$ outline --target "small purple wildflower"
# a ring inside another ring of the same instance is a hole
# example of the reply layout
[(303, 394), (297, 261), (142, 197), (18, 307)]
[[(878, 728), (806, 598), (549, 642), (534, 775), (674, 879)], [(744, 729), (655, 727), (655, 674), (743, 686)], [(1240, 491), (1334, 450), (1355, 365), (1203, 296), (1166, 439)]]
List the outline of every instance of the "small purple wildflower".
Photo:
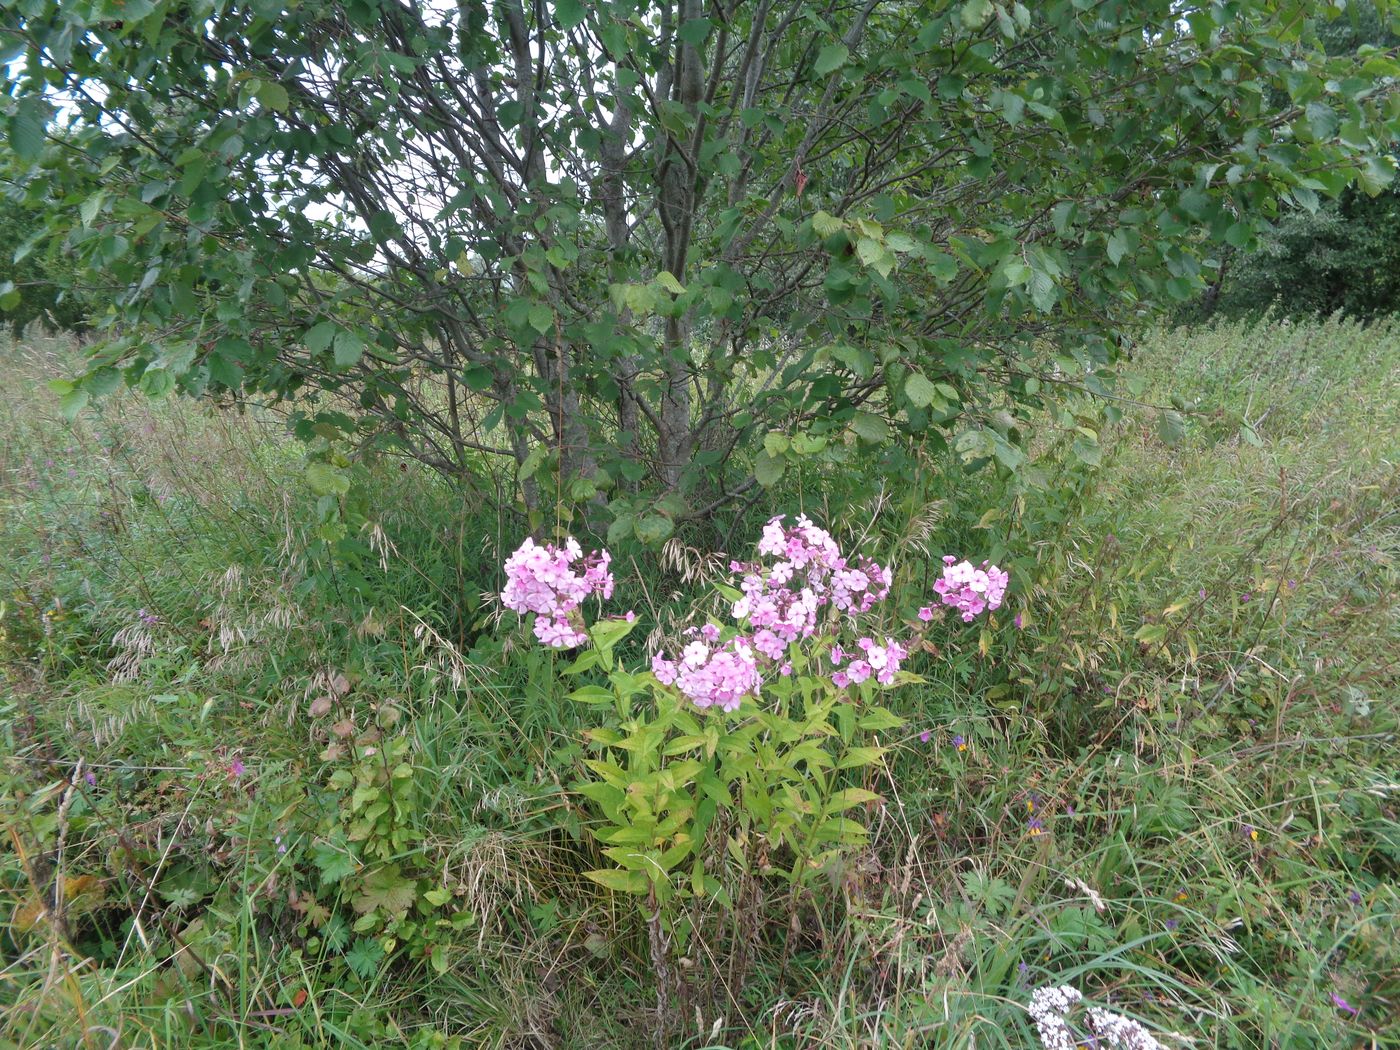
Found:
[(1075, 806), (1072, 804), (1067, 804), (1065, 808), (1065, 812), (1068, 817), (1073, 818), (1076, 813)]
[(1179, 926), (1178, 920), (1172, 918), (1166, 920), (1165, 924), (1167, 931), (1175, 931)]
[(1331, 992), (1330, 997), (1332, 1002), (1336, 1008), (1344, 1012), (1348, 1013), (1354, 1018), (1359, 1017), (1359, 1009), (1353, 1006), (1344, 998), (1335, 992)]
[(1246, 603), (1252, 600), (1252, 592), (1245, 592), (1241, 597), (1241, 602)]
[(1014, 618), (1014, 626), (1019, 630), (1023, 628), (1023, 618), (1022, 614), (1018, 612)]
[(89, 787), (95, 787), (97, 782), (96, 774), (92, 770), (88, 770), (84, 775), (84, 779)]
[(1203, 587), (1198, 591), (1200, 599), (1207, 599), (1207, 592)]
[(1346, 895), (1349, 902), (1356, 906), (1360, 906), (1362, 903), (1362, 895), (1354, 888)]
[(967, 750), (967, 743), (965, 738), (961, 733), (953, 737), (952, 744), (958, 752), (963, 752)]
[(1293, 579), (1287, 580), (1287, 587), (1290, 591), (1296, 589), (1297, 585), (1297, 581)]
[(1027, 821), (1027, 830), (1029, 835), (1033, 836), (1037, 836), (1043, 833), (1044, 827), (1042, 821), (1033, 817)]
[(241, 777), (247, 769), (241, 758), (235, 758), (229, 765), (228, 770), (231, 777), (235, 779)]
[(1242, 826), (1241, 833), (1246, 839), (1252, 842), (1257, 842), (1259, 835), (1258, 830), (1251, 825), (1247, 824)]
[(919, 734), (919, 738), (922, 743), (928, 743), (931, 738), (931, 732), (928, 730), (924, 730)]

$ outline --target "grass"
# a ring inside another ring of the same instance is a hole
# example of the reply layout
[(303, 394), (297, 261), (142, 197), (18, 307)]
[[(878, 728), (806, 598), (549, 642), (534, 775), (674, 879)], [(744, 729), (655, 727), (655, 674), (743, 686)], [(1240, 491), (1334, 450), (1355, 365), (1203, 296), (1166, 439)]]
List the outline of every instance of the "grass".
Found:
[[(1146, 1023), (1168, 1047), (1400, 1046), (1396, 701), (1400, 662), (1396, 559), (1400, 544), (1400, 326), (1329, 322), (1153, 331), (1142, 338), (1097, 471), (1062, 457), (1050, 427), (1029, 488), (926, 460), (911, 484), (819, 488), (783, 497), (828, 502), (826, 517), (901, 565), (902, 602), (918, 604), (923, 550), (995, 551), (1013, 570), (1012, 601), (987, 635), (946, 627), (926, 684), (895, 701), (907, 723), (879, 779), (872, 848), (827, 871), (822, 891), (791, 910), (778, 890), (744, 918), (704, 909), (676, 961), (690, 991), (669, 1038), (682, 1047), (1036, 1047), (1025, 1007), (1032, 987), (1065, 983)], [(353, 559), (325, 559), (302, 452), (274, 418), (116, 396), (70, 426), (45, 388), (72, 348), (38, 337), (4, 352), (10, 392), (0, 415), (0, 802), (7, 829), (0, 855), (0, 1035), (16, 1046), (632, 1047), (653, 1045), (655, 982), (644, 929), (631, 909), (580, 875), (597, 864), (574, 782), (590, 711), (562, 700), (552, 658), (522, 644), (481, 599), (520, 530), (411, 466), (382, 463), (361, 476), (368, 513)], [(699, 587), (697, 556), (673, 545), (660, 559), (638, 552), (625, 590), (661, 624)]]

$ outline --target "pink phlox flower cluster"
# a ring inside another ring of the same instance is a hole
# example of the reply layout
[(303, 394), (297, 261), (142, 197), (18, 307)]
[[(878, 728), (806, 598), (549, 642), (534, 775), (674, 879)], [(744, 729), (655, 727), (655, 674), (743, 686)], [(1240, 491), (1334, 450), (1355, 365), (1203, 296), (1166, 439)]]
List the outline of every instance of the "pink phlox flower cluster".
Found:
[(888, 637), (882, 645), (869, 637), (861, 637), (856, 644), (860, 654), (848, 653), (839, 645), (834, 646), (830, 653), (831, 662), (839, 667), (844, 660), (850, 660), (846, 667), (833, 673), (832, 681), (839, 689), (854, 684), (858, 685), (872, 678), (884, 685), (893, 684), (902, 662), (908, 655), (907, 647)]
[(784, 526), (784, 516), (773, 517), (765, 526), (757, 548), (759, 556), (778, 559), (770, 564), (731, 562), (731, 570), (744, 575), (740, 585), (743, 595), (732, 607), (733, 616), (756, 627), (768, 628), (788, 643), (816, 634), (819, 611), (828, 606), (852, 615), (865, 612), (887, 596), (893, 578), (890, 570), (867, 558), (845, 559), (830, 534), (811, 522), (805, 515), (799, 515), (792, 526)]
[(604, 599), (611, 597), (615, 582), (609, 568), (611, 557), (607, 551), (594, 551), (585, 558), (577, 541), (569, 537), (561, 548), (551, 544), (539, 545), (528, 537), (505, 563), (507, 581), (500, 597), (504, 605), (521, 615), (535, 613), (534, 634), (543, 644), (555, 648), (569, 648), (584, 644), (589, 638), (571, 615), (588, 596), (597, 595)]
[(1102, 1008), (1090, 1007), (1084, 1011), (1090, 1033), (1088, 1038), (1078, 1033), (1067, 1017), (1082, 1000), (1082, 995), (1075, 987), (1066, 986), (1038, 988), (1033, 992), (1028, 1010), (1035, 1024), (1042, 1046), (1047, 1050), (1076, 1050), (1086, 1044), (1126, 1050), (1165, 1050), (1162, 1044), (1139, 1022)]
[(934, 589), (941, 597), (943, 603), (960, 611), (964, 622), (970, 622), (986, 609), (995, 610), (1001, 605), (1009, 579), (1008, 573), (985, 561), (978, 568), (965, 560), (960, 562), (952, 554), (944, 557), (944, 568), (941, 578), (934, 583)]
[(700, 639), (689, 642), (684, 648), (678, 661), (669, 659), (660, 651), (652, 659), (652, 672), (663, 685), (674, 685), (698, 708), (717, 706), (726, 711), (736, 710), (745, 696), (759, 696), (760, 674), (753, 646), (745, 638), (737, 637), (724, 644), (716, 644)]

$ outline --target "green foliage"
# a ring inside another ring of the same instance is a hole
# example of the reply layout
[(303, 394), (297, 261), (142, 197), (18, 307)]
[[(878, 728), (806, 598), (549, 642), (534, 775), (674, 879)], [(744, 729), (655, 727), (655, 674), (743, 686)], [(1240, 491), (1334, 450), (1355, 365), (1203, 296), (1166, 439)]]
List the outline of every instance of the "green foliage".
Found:
[(1400, 308), (1400, 196), (1392, 188), (1373, 197), (1348, 189), (1338, 202), (1321, 203), (1314, 212), (1292, 209), (1269, 231), (1261, 235), (1256, 250), (1230, 259), (1214, 308), (1225, 316), (1258, 316), (1268, 309), (1297, 318), (1338, 312), (1361, 319), (1379, 318)]
[[(874, 702), (877, 686), (867, 681), (858, 705), (830, 682), (818, 660), (793, 650), (791, 675), (771, 684), (761, 705), (747, 699), (734, 716), (699, 713), (677, 689), (660, 685), (650, 673), (632, 673), (612, 665), (608, 671), (609, 688), (586, 684), (569, 695), (583, 704), (612, 706), (617, 719), (585, 733), (602, 757), (585, 762), (595, 777), (577, 786), (605, 820), (590, 830), (616, 868), (587, 871), (586, 876), (611, 889), (646, 897), (648, 913), (660, 905), (667, 932), (675, 933), (687, 898), (714, 899), (730, 909), (746, 896), (748, 881), (775, 875), (786, 881), (796, 901), (835, 860), (867, 844), (867, 830), (851, 811), (878, 801), (880, 796), (851, 780), (867, 780), (886, 749), (869, 741), (872, 733), (899, 729), (902, 719)], [(612, 662), (611, 651), (626, 631), (599, 636), (607, 621), (593, 628), (594, 647), (566, 670), (576, 674)], [(810, 655), (829, 652), (831, 639), (816, 638), (805, 647)], [(635, 696), (650, 694), (654, 710), (636, 710)]]
[(63, 256), (57, 244), (47, 240), (41, 216), (32, 209), (0, 194), (0, 307), (9, 326), (17, 332), (36, 320), (50, 327), (69, 330), (85, 329), (93, 310), (94, 297), (75, 288), (75, 266)]
[[(922, 681), (868, 697), (905, 723), (857, 726), (851, 744), (886, 748), (876, 762), (828, 777), (821, 800), (851, 786), (880, 796), (845, 810), (866, 832), (793, 887), (801, 840), (704, 859), (734, 907), (705, 894), (672, 899), (671, 961), (692, 995), (667, 1017), (674, 1044), (718, 1047), (1035, 1046), (1025, 1007), (1033, 986), (1066, 982), (1165, 1033), (1232, 1050), (1395, 1044), (1389, 1020), (1400, 964), (1400, 817), (1394, 787), (1397, 503), (1399, 337), (1394, 326), (1335, 321), (1151, 331), (1135, 344), (1118, 402), (1076, 396), (1040, 423), (1016, 477), (966, 472), (954, 453), (883, 446), (872, 464), (837, 441), (817, 451), (764, 442), (788, 467), (768, 496), (819, 515), (897, 568), (891, 604), (905, 618), (928, 596), (927, 569), (945, 551), (985, 550), (1014, 573), (1008, 604), (984, 630), (941, 624)], [(561, 658), (490, 629), (493, 574), (519, 530), (412, 464), (312, 461), (355, 472), (342, 541), (364, 551), (328, 560), (305, 451), (271, 418), (114, 394), (68, 421), (49, 386), (74, 350), (50, 339), (3, 358), (14, 385), (0, 415), (0, 801), (0, 941), (10, 959), (0, 1037), (18, 1045), (81, 1045), (75, 1015), (136, 1045), (321, 1047), (652, 1046), (658, 982), (645, 914), (586, 874), (617, 867), (592, 834), (609, 826), (593, 761), (633, 770), (633, 752), (606, 737), (663, 717), (646, 682), (624, 715), (598, 667), (572, 677), (587, 704), (560, 694)], [(618, 663), (631, 662), (706, 594), (704, 558), (617, 558), (619, 597), (643, 622), (613, 644)], [(808, 827), (818, 785), (774, 750), (755, 791), (772, 790), (789, 828)], [(725, 724), (783, 726), (809, 703), (800, 689)], [(682, 749), (653, 755), (658, 769), (706, 760), (675, 725), (658, 734)], [(732, 836), (744, 812), (736, 791), (732, 808), (716, 807), (708, 842)], [(837, 761), (847, 750), (836, 715), (819, 746)], [(629, 801), (612, 827), (647, 827)]]
[(1183, 11), (1170, 0), (1043, 4), (737, 5), (721, 19), (697, 1), (426, 6), (308, 2), (274, 15), (258, 2), (174, 8), (141, 2), (114, 9), (51, 1), (6, 5), (15, 66), (4, 119), (27, 203), (55, 200), (48, 229), (86, 268), (122, 285), (113, 327), (76, 389), (93, 395), (119, 378), (144, 390), (286, 401), (298, 435), (399, 450), (541, 515), (551, 496), (595, 525), (605, 502), (618, 535), (654, 545), (784, 473), (785, 457), (756, 447), (771, 432), (835, 446), (856, 440), (873, 458), (893, 442), (952, 443), (970, 462), (1020, 468), (1027, 420), (1074, 374), (1100, 390), (1124, 323), (1197, 294), (1223, 246), (1250, 244), (1284, 202), (1336, 197), (1353, 181), (1376, 193), (1390, 180), (1397, 64), (1389, 52), (1328, 56), (1319, 47), (1311, 2), (1252, 0)]

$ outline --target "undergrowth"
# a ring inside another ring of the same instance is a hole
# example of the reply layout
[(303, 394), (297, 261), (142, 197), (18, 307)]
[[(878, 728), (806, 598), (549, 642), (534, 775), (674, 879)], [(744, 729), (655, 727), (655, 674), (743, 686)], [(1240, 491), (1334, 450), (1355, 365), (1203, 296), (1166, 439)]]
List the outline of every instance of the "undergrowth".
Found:
[[(747, 545), (766, 514), (800, 507), (896, 568), (902, 608), (920, 605), (929, 568), (945, 550), (996, 557), (1012, 571), (1008, 602), (988, 629), (948, 627), (918, 666), (928, 682), (898, 695), (905, 726), (872, 784), (872, 847), (830, 865), (803, 901), (756, 900), (710, 920), (675, 962), (682, 994), (668, 1023), (671, 1045), (693, 1047), (1036, 1047), (1026, 1008), (1032, 988), (1064, 983), (1147, 1024), (1168, 1047), (1400, 1046), (1396, 704), (1400, 635), (1395, 603), (1400, 533), (1400, 327), (1334, 321), (1153, 331), (1135, 348), (1096, 470), (1067, 454), (1051, 420), (1028, 486), (927, 456), (913, 479), (868, 473), (789, 492), (726, 529)], [(575, 794), (589, 712), (564, 699), (557, 658), (526, 643), (498, 614), (499, 565), (525, 529), (406, 463), (367, 466), (355, 556), (327, 558), (303, 452), (276, 417), (114, 396), (69, 425), (46, 387), (72, 349), (39, 336), (4, 352), (9, 391), (0, 413), (0, 800), (7, 830), (0, 854), (3, 1037), (16, 1046), (634, 1047), (655, 1045), (655, 968), (636, 911), (581, 874), (600, 865)], [(621, 603), (636, 606), (655, 644), (676, 630), (675, 611), (725, 565), (680, 536), (659, 553), (633, 549), (617, 562)]]

